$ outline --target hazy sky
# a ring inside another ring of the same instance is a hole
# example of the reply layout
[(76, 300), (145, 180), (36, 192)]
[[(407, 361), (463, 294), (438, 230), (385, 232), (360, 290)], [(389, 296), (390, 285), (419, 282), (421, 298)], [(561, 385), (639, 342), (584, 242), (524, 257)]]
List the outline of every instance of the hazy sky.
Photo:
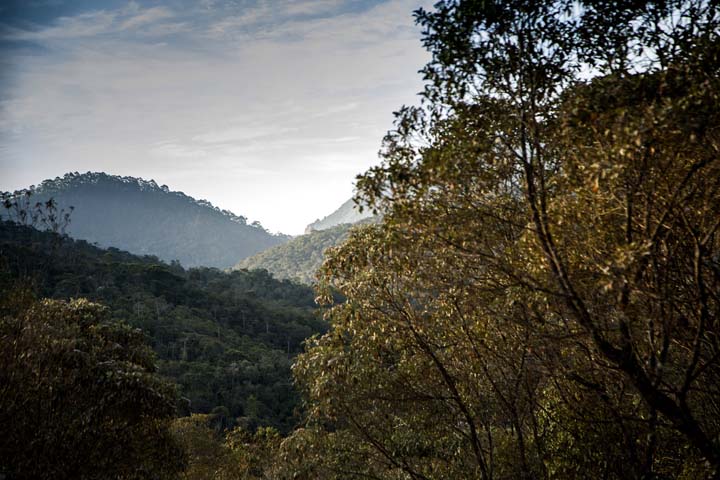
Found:
[(415, 104), (422, 84), (418, 71), (429, 58), (419, 43), (420, 31), (413, 23), (412, 12), (426, 0), (307, 0), (197, 1), (3, 0), (0, 4), (0, 191), (17, 189), (73, 171), (96, 171), (144, 177), (259, 221), (270, 230), (298, 234), (312, 221), (328, 214), (351, 196), (355, 174), (378, 162), (379, 141), (392, 124), (392, 112), (404, 104)]

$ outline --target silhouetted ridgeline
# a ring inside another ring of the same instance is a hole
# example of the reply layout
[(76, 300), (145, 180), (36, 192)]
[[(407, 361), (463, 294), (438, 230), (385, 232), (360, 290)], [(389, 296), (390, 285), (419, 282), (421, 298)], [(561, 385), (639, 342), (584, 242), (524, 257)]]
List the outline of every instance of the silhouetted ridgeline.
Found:
[(246, 218), (218, 208), (204, 200), (197, 200), (180, 192), (171, 191), (166, 185), (159, 186), (152, 180), (88, 172), (84, 174), (71, 173), (53, 180), (47, 180), (32, 188), (33, 198), (42, 201), (53, 197), (60, 208), (75, 207), (67, 233), (74, 238), (86, 240), (104, 247), (116, 247), (139, 255), (155, 255), (167, 262), (177, 260), (186, 267), (203, 266), (226, 268), (233, 266), (241, 259), (288, 240), (289, 236), (269, 234), (259, 223), (247, 224)]

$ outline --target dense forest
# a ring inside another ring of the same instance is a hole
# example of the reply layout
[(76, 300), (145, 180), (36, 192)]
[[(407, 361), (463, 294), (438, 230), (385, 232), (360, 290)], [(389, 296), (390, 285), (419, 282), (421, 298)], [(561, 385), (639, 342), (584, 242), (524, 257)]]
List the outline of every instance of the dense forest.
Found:
[[(141, 255), (154, 255), (167, 262), (177, 260), (185, 267), (201, 266), (223, 268), (230, 268), (241, 259), (288, 240), (286, 235), (271, 235), (257, 221), (249, 225), (246, 218), (218, 208), (204, 200), (197, 200), (153, 181), (132, 177), (124, 177), (98, 172), (89, 172), (82, 174), (70, 173), (29, 188), (34, 202), (53, 199), (59, 210), (73, 211), (72, 220), (65, 230), (70, 236), (106, 247), (113, 247)], [(5, 212), (6, 219), (13, 212)]]
[(239, 419), (253, 429), (258, 426), (272, 426), (285, 433), (295, 424), (298, 399), (291, 382), (290, 365), (305, 339), (325, 329), (324, 322), (314, 314), (314, 296), (311, 289), (288, 282), (277, 281), (264, 271), (236, 271), (228, 273), (208, 268), (185, 270), (178, 264), (169, 265), (152, 256), (140, 257), (112, 248), (106, 250), (50, 232), (43, 232), (4, 221), (0, 226), (0, 265), (5, 287), (20, 279), (31, 286), (38, 297), (56, 299), (84, 298), (108, 307), (109, 320), (121, 321), (140, 329), (156, 354), (159, 373), (178, 384), (178, 411), (183, 414), (216, 412), (224, 415), (224, 425), (234, 425)]
[[(400, 108), (381, 148), (382, 163), (357, 177), (358, 202), (384, 214), (381, 222), (352, 230), (341, 245), (327, 249), (316, 292), (328, 330), (309, 339), (291, 368), (304, 407), (297, 426), (287, 431), (290, 401), (279, 400), (291, 387), (263, 380), (282, 377), (304, 337), (325, 328), (313, 313), (307, 288), (274, 280), (266, 272), (191, 270), (56, 239), (60, 237), (6, 226), (2, 257), (6, 265), (1, 306), (0, 422), (11, 434), (0, 442), (0, 472), (14, 478), (79, 478), (356, 479), (720, 479), (720, 10), (716, 2), (701, 0), (614, 2), (562, 0), (553, 2), (445, 0), (414, 13), (431, 60), (422, 71), (425, 84), (419, 105)], [(168, 377), (203, 405), (232, 407), (174, 419)], [(41, 272), (34, 286), (42, 298), (84, 296), (95, 302), (37, 299), (15, 279), (30, 270)], [(151, 354), (132, 328), (111, 320), (114, 314), (147, 331), (165, 377), (156, 376)], [(69, 403), (80, 386), (100, 402)], [(74, 440), (87, 462), (63, 450)], [(236, 387), (254, 395), (232, 404)], [(230, 373), (234, 361), (244, 377), (241, 387)], [(280, 415), (273, 425), (257, 402)], [(122, 432), (128, 440), (120, 447), (107, 440)], [(266, 366), (251, 370), (253, 350)], [(103, 450), (94, 450), (81, 440), (94, 441)], [(236, 416), (235, 425), (223, 425), (222, 419)], [(82, 273), (71, 265), (87, 263)]]

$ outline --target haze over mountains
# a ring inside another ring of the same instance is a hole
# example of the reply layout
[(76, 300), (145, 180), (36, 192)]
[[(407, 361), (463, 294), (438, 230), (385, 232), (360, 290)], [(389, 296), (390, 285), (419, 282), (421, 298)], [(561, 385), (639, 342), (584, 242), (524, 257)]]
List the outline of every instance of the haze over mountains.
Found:
[(203, 266), (225, 268), (235, 265), (239, 260), (289, 240), (290, 236), (269, 234), (257, 221), (249, 225), (246, 218), (225, 210), (221, 210), (204, 200), (197, 200), (180, 192), (171, 191), (166, 185), (159, 186), (155, 181), (132, 177), (123, 177), (100, 173), (89, 172), (84, 174), (70, 173), (52, 180), (47, 180), (32, 189), (34, 199), (41, 202), (53, 197), (60, 208), (74, 207), (67, 233), (74, 238), (86, 240), (102, 247), (116, 247), (135, 254), (154, 255), (167, 262), (177, 260), (185, 267)]
[(154, 181), (133, 177), (122, 177), (99, 172), (88, 172), (83, 174), (71, 173), (41, 183), (30, 188), (32, 203), (54, 199), (59, 210), (73, 208), (66, 234), (74, 238), (94, 243), (103, 248), (113, 247), (139, 255), (153, 255), (166, 262), (179, 261), (185, 268), (204, 267), (247, 269), (265, 269), (279, 279), (291, 279), (304, 283), (313, 283), (316, 271), (322, 262), (325, 250), (340, 243), (346, 238), (351, 227), (360, 222), (372, 221), (372, 213), (366, 209), (362, 213), (351, 198), (330, 214), (308, 225), (305, 234), (294, 238), (281, 234), (270, 234), (258, 221), (248, 224), (246, 218), (226, 210), (221, 210), (205, 200), (198, 200)]

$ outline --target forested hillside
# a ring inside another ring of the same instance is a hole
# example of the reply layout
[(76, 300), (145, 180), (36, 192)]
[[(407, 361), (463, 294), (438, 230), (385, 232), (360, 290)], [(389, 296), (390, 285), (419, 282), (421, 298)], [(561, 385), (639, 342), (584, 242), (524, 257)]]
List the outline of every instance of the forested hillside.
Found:
[(186, 270), (177, 264), (167, 265), (155, 257), (134, 255), (112, 248), (106, 250), (52, 233), (3, 222), (0, 226), (0, 271), (5, 291), (19, 279), (30, 279), (37, 296), (55, 299), (84, 298), (108, 306), (110, 318), (123, 321), (142, 330), (157, 356), (160, 374), (179, 384), (179, 414), (216, 412), (226, 425), (234, 424), (238, 418), (249, 427), (268, 425), (286, 432), (296, 421), (297, 395), (292, 387), (290, 365), (306, 338), (325, 329), (324, 322), (315, 316), (312, 289), (285, 281), (277, 281), (265, 272), (234, 271), (230, 274), (207, 268)]
[(317, 281), (316, 274), (325, 257), (325, 253), (328, 248), (340, 245), (347, 237), (349, 233), (354, 226), (371, 224), (379, 221), (381, 217), (373, 215), (371, 209), (365, 208), (361, 213), (354, 200), (350, 199), (334, 212), (320, 220), (308, 225), (305, 234), (293, 238), (287, 242), (267, 249), (252, 256), (241, 260), (235, 265), (235, 269), (265, 269), (278, 279), (290, 279), (307, 284), (312, 284)]
[(241, 259), (288, 240), (284, 235), (272, 235), (256, 223), (247, 224), (246, 218), (217, 208), (207, 201), (194, 199), (180, 192), (171, 191), (166, 185), (159, 186), (152, 180), (88, 172), (84, 174), (71, 173), (53, 180), (47, 180), (30, 190), (35, 201), (55, 200), (59, 209), (67, 210), (73, 206), (72, 221), (66, 231), (70, 236), (106, 247), (116, 247), (140, 255), (154, 255), (167, 262), (177, 260), (185, 267), (204, 266), (222, 268), (232, 267)]
[(347, 237), (353, 227), (370, 224), (371, 220), (367, 219), (356, 224), (344, 224), (298, 236), (283, 244), (273, 247), (241, 261), (236, 265), (234, 269), (265, 269), (275, 277), (281, 279), (290, 279), (306, 284), (312, 284), (316, 282), (316, 274), (324, 259), (324, 255), (328, 248), (335, 247), (341, 244)]

